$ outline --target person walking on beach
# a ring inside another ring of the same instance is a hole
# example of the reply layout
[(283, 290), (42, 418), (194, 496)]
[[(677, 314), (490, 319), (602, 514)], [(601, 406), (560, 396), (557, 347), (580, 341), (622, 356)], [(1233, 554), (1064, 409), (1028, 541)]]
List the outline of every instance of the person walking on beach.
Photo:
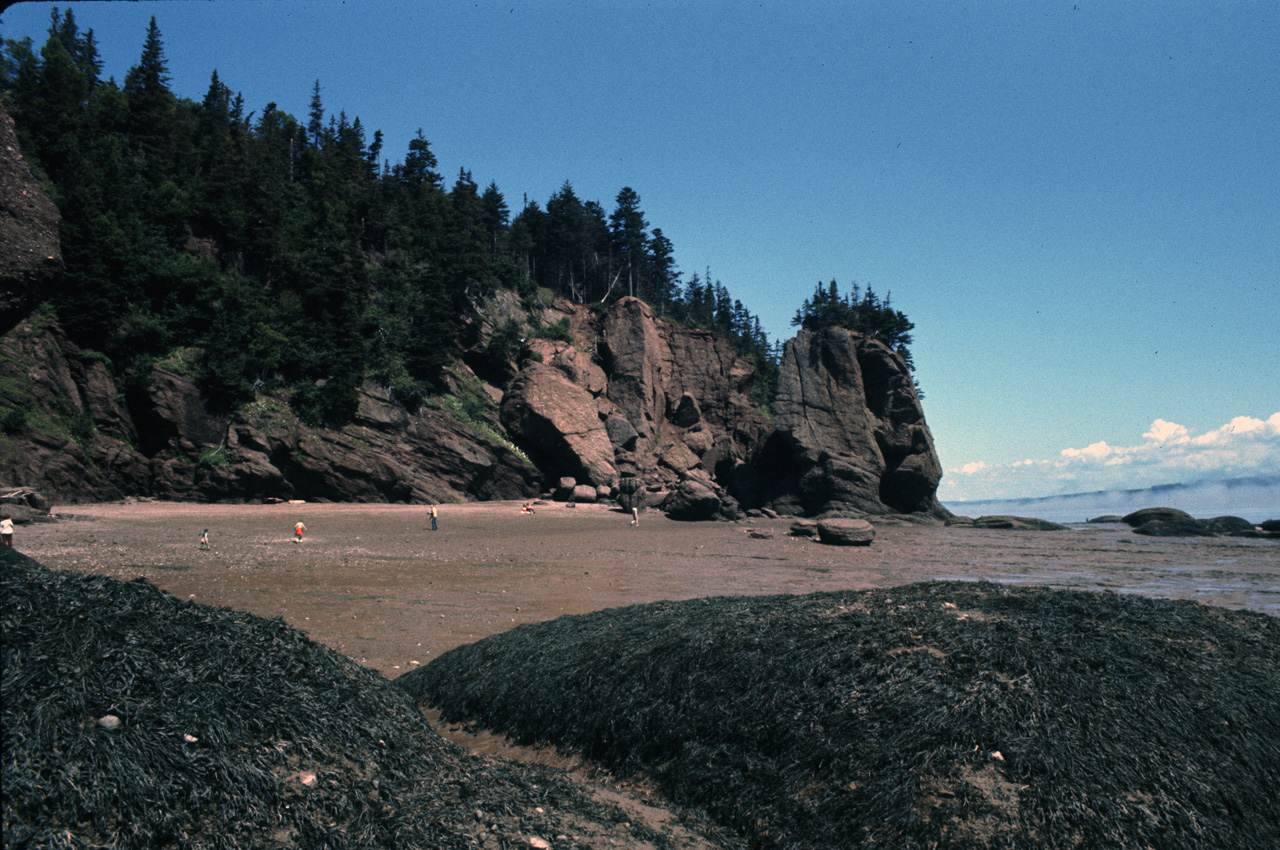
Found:
[(0, 518), (0, 539), (6, 547), (13, 548), (13, 543), (14, 525), (10, 516), (6, 515)]
[(306, 526), (302, 521), (298, 521), (294, 527), (295, 536), (294, 541), (296, 544), (302, 541), (304, 532), (306, 531)]
[(436, 505), (432, 504), (430, 508), (431, 528), (434, 532), (438, 529), (437, 518), (437, 510)]
[(205, 528), (199, 538), (199, 550), (210, 550), (210, 545), (208, 533), (208, 529)]

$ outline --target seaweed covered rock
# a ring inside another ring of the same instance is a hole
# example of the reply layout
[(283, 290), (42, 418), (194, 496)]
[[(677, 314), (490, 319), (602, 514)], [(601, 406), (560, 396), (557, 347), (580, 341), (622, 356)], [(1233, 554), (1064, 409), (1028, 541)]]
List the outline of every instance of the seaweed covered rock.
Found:
[(1140, 597), (940, 581), (881, 590), (653, 603), (529, 625), (456, 649), (396, 681), (416, 698), (440, 708), (446, 719), (477, 722), (526, 742), (554, 743), (622, 772), (645, 774), (676, 801), (698, 804), (760, 848), (952, 847), (957, 848), (1256, 848), (1280, 846), (1280, 810), (1273, 799), (1280, 769), (1280, 620), (1264, 615)]
[(1008, 515), (987, 515), (980, 517), (973, 521), (973, 525), (978, 528), (1006, 530), (1036, 530), (1045, 531), (1066, 530), (1067, 526), (1047, 520), (1031, 517), (1024, 517)]
[(1164, 537), (1191, 537), (1214, 536), (1205, 522), (1195, 519), (1170, 518), (1150, 520), (1134, 527), (1134, 533), (1147, 536)]
[[(438, 736), (404, 693), (376, 673), (314, 643), (282, 622), (179, 600), (145, 583), (51, 571), (12, 550), (0, 546), (0, 625), (3, 629), (3, 842), (5, 847), (216, 847), (469, 848), (634, 845), (628, 816), (554, 769), (475, 757)], [(660, 824), (645, 835), (670, 843)]]
[(1167, 507), (1155, 507), (1153, 508), (1144, 508), (1130, 513), (1122, 517), (1121, 521), (1135, 528), (1152, 521), (1171, 521), (1176, 522), (1195, 521), (1191, 515), (1179, 509)]

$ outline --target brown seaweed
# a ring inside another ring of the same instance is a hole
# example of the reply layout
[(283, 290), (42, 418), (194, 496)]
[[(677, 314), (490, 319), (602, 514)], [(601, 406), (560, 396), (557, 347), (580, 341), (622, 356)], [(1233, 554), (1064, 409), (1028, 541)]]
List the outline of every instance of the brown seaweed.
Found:
[(1266, 615), (1142, 597), (957, 582), (932, 582), (881, 590), (653, 603), (525, 625), (453, 651), (397, 680), (409, 693), (440, 708), (446, 721), (471, 721), (527, 743), (552, 743), (624, 774), (647, 774), (676, 802), (699, 806), (761, 848), (1072, 848), (1077, 847), (1280, 848), (1280, 621)]
[(280, 621), (177, 599), (145, 583), (50, 570), (7, 548), (0, 552), (0, 624), (3, 634), (3, 840), (5, 848), (241, 848), (452, 848), (538, 846), (561, 848), (613, 845), (612, 836), (643, 834), (653, 847), (673, 846), (643, 827), (550, 768), (473, 757), (435, 734), (407, 694), (379, 675), (312, 641)]

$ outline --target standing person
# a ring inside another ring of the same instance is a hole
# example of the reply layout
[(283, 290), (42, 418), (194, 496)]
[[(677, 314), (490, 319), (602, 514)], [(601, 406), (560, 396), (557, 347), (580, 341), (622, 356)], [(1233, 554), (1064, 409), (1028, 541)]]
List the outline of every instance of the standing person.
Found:
[(13, 522), (10, 516), (6, 515), (0, 518), (0, 541), (9, 548), (13, 548), (13, 539), (14, 529)]
[(306, 525), (300, 520), (295, 524), (294, 529), (295, 535), (294, 542), (299, 543), (302, 541), (304, 532), (306, 531)]
[(199, 550), (206, 550), (210, 549), (210, 546), (208, 534), (208, 530), (206, 527), (203, 531), (199, 539)]
[(438, 529), (437, 520), (437, 510), (436, 505), (432, 504), (430, 508), (431, 526), (432, 530), (435, 531)]

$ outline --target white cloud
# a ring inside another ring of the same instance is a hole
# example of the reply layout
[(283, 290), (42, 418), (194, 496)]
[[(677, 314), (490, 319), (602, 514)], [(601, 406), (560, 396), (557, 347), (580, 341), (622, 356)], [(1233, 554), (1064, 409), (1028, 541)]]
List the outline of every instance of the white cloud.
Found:
[(1083, 449), (1074, 449), (1070, 448), (1062, 450), (1061, 455), (1068, 458), (1080, 458), (1101, 459), (1116, 452), (1104, 441), (1091, 444)]
[(1262, 420), (1250, 417), (1236, 417), (1228, 424), (1193, 439), (1192, 442), (1198, 445), (1210, 445), (1228, 440), (1238, 434), (1248, 434), (1266, 428), (1268, 424)]
[(1264, 419), (1247, 416), (1236, 416), (1226, 424), (1198, 435), (1179, 423), (1157, 418), (1135, 445), (1111, 445), (1103, 439), (1080, 448), (1064, 448), (1056, 458), (1041, 460), (1028, 459), (1009, 464), (990, 464), (976, 459), (953, 471), (964, 477), (944, 479), (939, 495), (946, 500), (1010, 499), (1107, 490), (1139, 489), (1159, 485), (1280, 474), (1280, 411)]
[(1189, 438), (1189, 432), (1185, 427), (1160, 419), (1156, 419), (1153, 424), (1151, 430), (1142, 435), (1148, 440), (1159, 443), (1173, 442), (1177, 443), (1186, 442)]

